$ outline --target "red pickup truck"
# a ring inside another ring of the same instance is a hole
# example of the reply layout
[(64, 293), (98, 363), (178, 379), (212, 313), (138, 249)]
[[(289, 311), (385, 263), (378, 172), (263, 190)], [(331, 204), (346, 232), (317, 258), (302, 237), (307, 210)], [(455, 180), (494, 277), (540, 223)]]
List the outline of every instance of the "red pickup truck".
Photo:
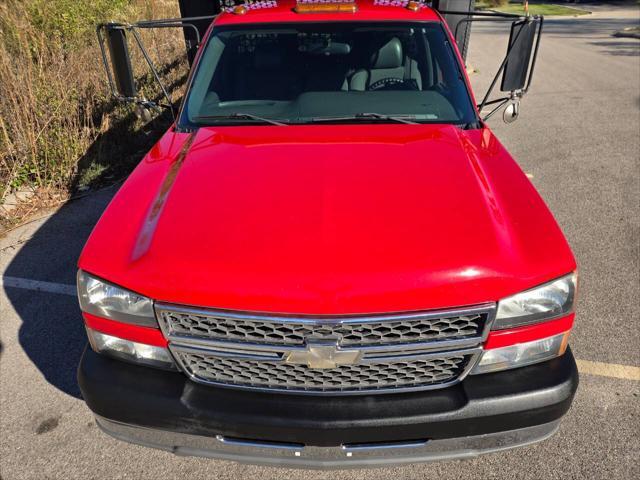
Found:
[(568, 342), (573, 322), (577, 275), (575, 258), (550, 211), (524, 173), (481, 118), (455, 41), (441, 14), (424, 5), (400, 0), (278, 1), (241, 5), (219, 15), (203, 38), (176, 121), (125, 182), (96, 225), (79, 259), (78, 294), (90, 345), (83, 354), (78, 375), (83, 396), (103, 430), (116, 438), (177, 453), (257, 463), (322, 468), (382, 465), (466, 457), (532, 443), (552, 436), (571, 403), (579, 380)]

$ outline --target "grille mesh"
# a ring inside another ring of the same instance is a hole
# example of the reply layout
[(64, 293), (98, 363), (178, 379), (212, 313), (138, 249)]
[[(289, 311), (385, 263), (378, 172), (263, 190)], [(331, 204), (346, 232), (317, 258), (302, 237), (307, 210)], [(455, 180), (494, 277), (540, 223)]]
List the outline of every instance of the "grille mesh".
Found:
[[(484, 331), (495, 310), (491, 304), (456, 311), (430, 312), (422, 314), (401, 314), (372, 317), (310, 318), (275, 317), (156, 304), (156, 314), (164, 333), (168, 336), (171, 350), (183, 370), (196, 382), (299, 393), (360, 394), (412, 389), (442, 388), (458, 381), (465, 375), (479, 351)], [(359, 350), (352, 363), (325, 369), (308, 367), (305, 358), (314, 359), (316, 355), (331, 355), (331, 349), (311, 352), (313, 344)], [(305, 352), (312, 357), (296, 357), (296, 363), (286, 363), (292, 352)]]
[(342, 346), (356, 345), (360, 346), (458, 339), (480, 336), (486, 317), (485, 313), (432, 318), (419, 318), (399, 320), (388, 319), (376, 322), (320, 324), (298, 323), (294, 321), (278, 322), (178, 312), (159, 310), (159, 317), (165, 324), (172, 335), (210, 339), (238, 341), (279, 345), (303, 345), (306, 339), (323, 339), (332, 338), (339, 339)]
[(460, 355), (431, 359), (418, 359), (411, 361), (399, 361), (380, 363), (368, 363), (352, 365), (344, 365), (330, 369), (314, 369), (301, 365), (219, 357), (196, 353), (175, 351), (185, 369), (200, 381), (283, 390), (289, 390), (339, 392), (396, 388), (420, 387), (450, 382), (459, 376), (469, 360), (469, 355)]

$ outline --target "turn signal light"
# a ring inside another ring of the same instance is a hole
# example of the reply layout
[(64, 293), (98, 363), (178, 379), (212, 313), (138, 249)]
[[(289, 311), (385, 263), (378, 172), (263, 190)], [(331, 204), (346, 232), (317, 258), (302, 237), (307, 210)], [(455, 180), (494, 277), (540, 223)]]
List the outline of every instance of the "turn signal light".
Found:
[(550, 321), (521, 327), (490, 332), (484, 347), (484, 351), (479, 361), (472, 370), (470, 374), (480, 374), (512, 369), (546, 361), (563, 355), (567, 349), (570, 332), (572, 328), (575, 314), (571, 314), (565, 317)]
[(568, 340), (570, 332), (568, 331), (556, 335), (541, 339), (509, 346), (484, 351), (480, 360), (475, 366), (471, 372), (473, 374), (479, 374), (505, 370), (521, 367), (549, 360), (561, 356), (565, 353), (568, 344)]
[(148, 366), (166, 369), (176, 369), (174, 361), (167, 347), (167, 341), (158, 329), (135, 325), (98, 317), (83, 312), (87, 334), (91, 346), (94, 351), (117, 359)]
[(101, 332), (93, 329), (87, 326), (86, 329), (89, 341), (92, 348), (95, 352), (115, 358), (133, 363), (164, 369), (175, 370), (176, 368), (173, 358), (167, 348), (134, 341)]

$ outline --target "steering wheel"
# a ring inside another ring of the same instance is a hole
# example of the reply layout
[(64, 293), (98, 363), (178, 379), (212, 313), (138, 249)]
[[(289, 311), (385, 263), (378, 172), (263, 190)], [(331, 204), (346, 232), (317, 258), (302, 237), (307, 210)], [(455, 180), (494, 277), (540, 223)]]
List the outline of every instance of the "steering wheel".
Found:
[(369, 90), (377, 90), (386, 89), (398, 85), (404, 85), (406, 80), (392, 77), (387, 77), (377, 81), (373, 83), (369, 86)]

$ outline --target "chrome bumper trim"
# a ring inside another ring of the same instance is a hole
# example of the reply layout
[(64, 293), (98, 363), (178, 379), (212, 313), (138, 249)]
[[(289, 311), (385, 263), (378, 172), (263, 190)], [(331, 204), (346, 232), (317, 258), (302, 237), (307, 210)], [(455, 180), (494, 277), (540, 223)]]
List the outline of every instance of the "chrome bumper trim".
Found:
[(293, 468), (334, 469), (385, 466), (423, 462), (473, 458), (479, 455), (527, 445), (541, 441), (553, 435), (558, 428), (560, 420), (545, 424), (514, 430), (481, 435), (446, 439), (412, 441), (383, 444), (375, 443), (327, 447), (305, 446), (301, 444), (257, 441), (231, 438), (219, 435), (212, 437), (193, 435), (129, 425), (96, 416), (97, 425), (106, 433), (120, 440), (153, 448), (161, 449), (182, 456), (198, 456), (254, 464)]

